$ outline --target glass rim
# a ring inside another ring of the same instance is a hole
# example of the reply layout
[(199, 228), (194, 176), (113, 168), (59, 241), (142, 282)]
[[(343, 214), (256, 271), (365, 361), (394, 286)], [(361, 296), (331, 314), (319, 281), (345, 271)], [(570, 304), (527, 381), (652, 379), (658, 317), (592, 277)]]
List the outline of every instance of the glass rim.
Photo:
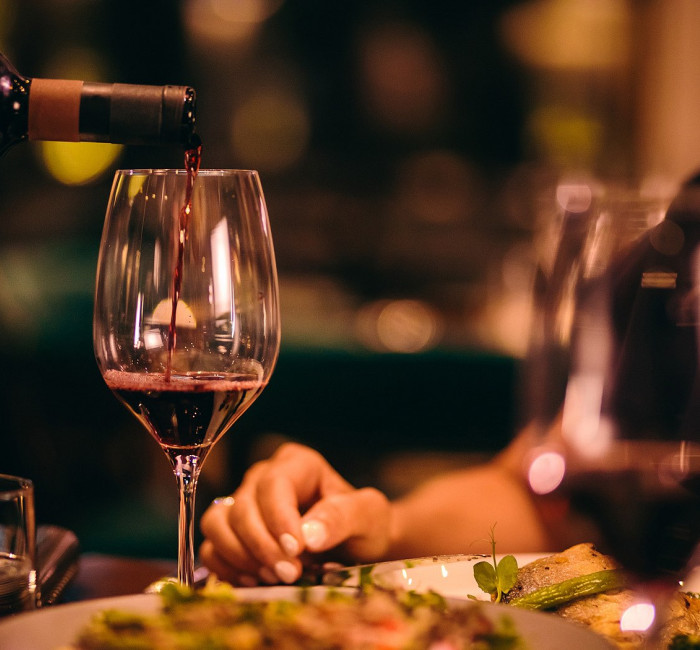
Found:
[[(185, 176), (189, 173), (183, 168), (137, 168), (135, 169), (117, 169), (114, 175), (133, 175), (154, 176), (177, 175)], [(197, 176), (222, 176), (245, 175), (258, 175), (258, 170), (249, 169), (203, 168), (197, 172)]]
[(19, 494), (25, 493), (33, 490), (34, 485), (32, 480), (26, 478), (13, 475), (5, 474), (0, 474), (0, 499), (4, 499)]

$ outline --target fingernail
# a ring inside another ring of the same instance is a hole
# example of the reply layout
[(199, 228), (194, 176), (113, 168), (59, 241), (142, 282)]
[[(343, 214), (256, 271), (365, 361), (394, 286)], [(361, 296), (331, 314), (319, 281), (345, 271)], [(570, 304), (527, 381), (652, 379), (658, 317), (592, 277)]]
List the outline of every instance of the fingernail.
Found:
[(328, 535), (326, 526), (323, 522), (316, 520), (310, 520), (302, 524), (302, 532), (307, 547), (311, 550), (319, 550), (325, 542)]
[(280, 545), (285, 552), (286, 553), (291, 556), (294, 557), (298, 555), (300, 550), (299, 543), (296, 538), (292, 535), (288, 533), (284, 533), (280, 536), (279, 541)]
[(299, 573), (296, 567), (291, 562), (285, 561), (279, 561), (274, 566), (275, 572), (281, 581), (288, 584), (292, 583), (299, 577)]
[(325, 562), (322, 566), (323, 571), (337, 571), (345, 568), (347, 566), (338, 562)]
[(266, 567), (261, 567), (258, 574), (263, 581), (268, 584), (274, 584), (278, 582), (278, 577), (270, 568)]

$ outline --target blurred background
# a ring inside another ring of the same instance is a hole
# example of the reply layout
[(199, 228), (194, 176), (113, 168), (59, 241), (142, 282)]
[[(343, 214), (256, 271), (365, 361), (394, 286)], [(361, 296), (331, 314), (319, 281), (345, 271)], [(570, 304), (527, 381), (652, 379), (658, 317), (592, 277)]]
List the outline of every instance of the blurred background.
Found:
[[(208, 459), (199, 489), (199, 515), (211, 498), (233, 490), (246, 466), (288, 438), (316, 446), (355, 484), (375, 484), (395, 496), (438, 469), (482, 460), (505, 446), (517, 425), (518, 377), (527, 342), (536, 235), (547, 219), (554, 187), (564, 179), (661, 180), (675, 184), (700, 167), (700, 38), (700, 4), (693, 0), (477, 0), (459, 3), (436, 0), (370, 0), (339, 2), (295, 0), (0, 0), (0, 48), (24, 75), (110, 82), (193, 85), (198, 92), (198, 129), (204, 143), (203, 166), (259, 169), (270, 213), (281, 282), (283, 347), (271, 384)], [(0, 404), (1, 472), (23, 474), (36, 482), (39, 521), (74, 528), (85, 550), (175, 557), (176, 485), (163, 453), (102, 384), (93, 356), (91, 334), (92, 293), (99, 240), (113, 171), (125, 167), (182, 167), (182, 151), (93, 144), (23, 143), (0, 159)]]

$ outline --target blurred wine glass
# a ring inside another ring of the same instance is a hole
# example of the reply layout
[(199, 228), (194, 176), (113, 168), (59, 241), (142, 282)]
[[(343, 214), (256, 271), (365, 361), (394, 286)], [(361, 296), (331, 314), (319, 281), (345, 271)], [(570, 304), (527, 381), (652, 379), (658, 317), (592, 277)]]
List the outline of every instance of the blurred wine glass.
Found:
[(95, 355), (106, 384), (158, 442), (172, 465), (180, 493), (178, 580), (189, 586), (193, 579), (194, 504), (197, 480), (204, 461), (214, 445), (265, 388), (276, 362), (280, 340), (277, 276), (267, 211), (259, 178), (255, 171), (201, 170), (194, 180), (192, 170), (123, 170), (116, 173), (109, 201), (99, 255), (93, 326)]
[(698, 323), (700, 319), (700, 184), (690, 181), (669, 201), (663, 196), (628, 189), (578, 186), (561, 205), (556, 254), (540, 290), (536, 339), (533, 346), (532, 413), (539, 432), (525, 466), (532, 491), (563, 506), (547, 509), (551, 526), (563, 526), (563, 515), (573, 513), (595, 523), (600, 549), (615, 556), (631, 576), (631, 580), (645, 606), (637, 606), (623, 614), (622, 628), (648, 634), (651, 644), (656, 643), (664, 605), (677, 587), (700, 536), (700, 378), (698, 374)]

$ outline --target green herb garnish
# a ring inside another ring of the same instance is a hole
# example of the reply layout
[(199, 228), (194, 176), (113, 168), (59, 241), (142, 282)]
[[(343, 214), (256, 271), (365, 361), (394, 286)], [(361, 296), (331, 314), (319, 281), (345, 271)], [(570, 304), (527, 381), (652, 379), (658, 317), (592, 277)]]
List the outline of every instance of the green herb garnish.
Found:
[(360, 567), (359, 574), (359, 585), (361, 589), (365, 589), (369, 588), (373, 586), (373, 578), (371, 574), (375, 567), (374, 563)]
[(494, 526), (491, 530), (490, 538), (492, 551), (492, 564), (486, 561), (482, 561), (475, 564), (474, 569), (474, 576), (478, 586), (486, 593), (490, 595), (492, 601), (497, 603), (501, 601), (503, 595), (508, 593), (515, 584), (517, 580), (518, 568), (517, 561), (513, 555), (506, 555), (498, 562), (496, 561), (495, 546)]
[(684, 634), (676, 634), (673, 638), (669, 646), (669, 650), (697, 650), (700, 646), (700, 635)]

